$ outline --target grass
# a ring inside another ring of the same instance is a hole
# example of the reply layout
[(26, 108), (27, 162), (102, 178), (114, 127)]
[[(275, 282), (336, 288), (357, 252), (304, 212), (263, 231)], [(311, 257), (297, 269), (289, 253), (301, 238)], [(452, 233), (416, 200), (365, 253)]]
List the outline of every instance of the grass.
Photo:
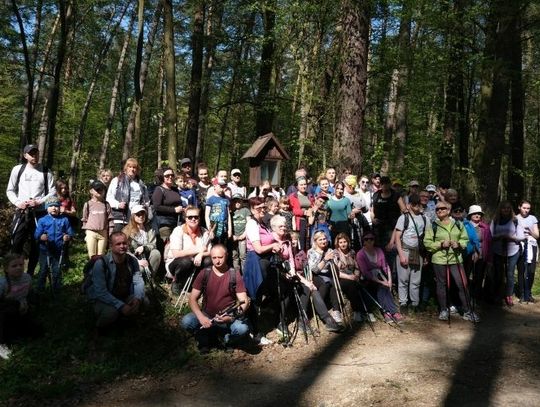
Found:
[(83, 265), (87, 262), (83, 244), (74, 244), (70, 260), (76, 265), (65, 274), (63, 292), (54, 300), (48, 294), (40, 300), (34, 310), (35, 317), (45, 328), (44, 338), (28, 340), (12, 346), (12, 357), (7, 361), (0, 360), (0, 401), (16, 400), (28, 405), (32, 401), (42, 401), (73, 397), (93, 384), (99, 384), (121, 376), (135, 376), (179, 370), (194, 353), (191, 343), (185, 333), (178, 328), (178, 315), (166, 300), (165, 308), (160, 312), (152, 308), (135, 320), (100, 340), (96, 351), (89, 346), (94, 319), (91, 306), (80, 292)]

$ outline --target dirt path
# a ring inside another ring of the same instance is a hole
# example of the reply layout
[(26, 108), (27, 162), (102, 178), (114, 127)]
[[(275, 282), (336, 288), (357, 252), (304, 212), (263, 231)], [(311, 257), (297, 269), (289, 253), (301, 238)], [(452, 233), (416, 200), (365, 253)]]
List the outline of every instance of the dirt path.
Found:
[(96, 393), (92, 399), (86, 399), (81, 406), (286, 406), (294, 405), (319, 406), (352, 406), (356, 404), (390, 406), (493, 406), (540, 406), (540, 304), (530, 305), (517, 305), (510, 309), (489, 308), (482, 313), (483, 321), (476, 326), (459, 318), (453, 318), (451, 327), (437, 320), (434, 313), (409, 317), (401, 332), (380, 322), (375, 324), (376, 335), (366, 326), (361, 326), (348, 333), (340, 335), (323, 334), (317, 343), (306, 345), (299, 338), (291, 349), (276, 345), (266, 348), (257, 356), (238, 351), (231, 355), (220, 352), (192, 362), (182, 373), (160, 377), (144, 377), (116, 382)]

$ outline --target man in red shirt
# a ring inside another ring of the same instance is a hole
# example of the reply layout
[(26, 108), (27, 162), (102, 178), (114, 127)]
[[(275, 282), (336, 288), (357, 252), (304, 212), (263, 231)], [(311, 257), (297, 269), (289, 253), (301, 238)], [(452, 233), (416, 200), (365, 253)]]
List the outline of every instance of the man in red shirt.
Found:
[[(211, 251), (212, 266), (201, 271), (196, 278), (190, 295), (189, 304), (192, 312), (183, 317), (181, 323), (182, 327), (193, 334), (197, 341), (201, 353), (207, 353), (213, 339), (223, 335), (223, 342), (226, 348), (232, 347), (250, 331), (244, 316), (249, 304), (247, 293), (240, 273), (227, 267), (227, 251), (224, 245), (218, 244), (213, 247)], [(198, 299), (203, 294), (203, 303), (202, 310), (198, 303)], [(232, 312), (224, 312), (227, 308)], [(235, 313), (240, 314), (235, 317)]]

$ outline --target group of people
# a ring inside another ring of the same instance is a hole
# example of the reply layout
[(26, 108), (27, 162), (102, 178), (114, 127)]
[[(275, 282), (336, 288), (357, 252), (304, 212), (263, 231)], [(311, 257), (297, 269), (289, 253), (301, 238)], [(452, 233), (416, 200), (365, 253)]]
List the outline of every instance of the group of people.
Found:
[[(89, 199), (83, 206), (80, 222), (85, 238), (90, 266), (85, 276), (84, 290), (93, 305), (96, 317), (96, 335), (101, 333), (122, 316), (136, 315), (145, 303), (145, 276), (154, 280), (169, 279), (172, 296), (179, 296), (182, 290), (191, 290), (189, 305), (192, 311), (182, 318), (181, 325), (196, 336), (201, 352), (217, 343), (230, 349), (250, 335), (259, 345), (269, 344), (266, 333), (275, 327), (286, 342), (290, 337), (288, 327), (292, 319), (303, 320), (298, 329), (313, 332), (308, 318), (317, 316), (329, 332), (339, 332), (354, 322), (374, 322), (377, 312), (387, 323), (402, 324), (406, 312), (422, 311), (433, 293), (439, 305), (439, 319), (446, 320), (458, 312), (466, 321), (479, 322), (477, 306), (479, 300), (512, 306), (515, 293), (521, 303), (535, 302), (531, 294), (537, 257), (538, 223), (527, 200), (520, 203), (517, 217), (510, 202), (502, 202), (489, 225), (480, 206), (473, 203), (466, 212), (457, 192), (445, 184), (420, 186), (419, 181), (409, 181), (406, 191), (402, 184), (378, 173), (359, 177), (346, 170), (338, 177), (335, 168), (328, 168), (316, 179), (309, 178), (304, 167), (295, 171), (295, 182), (285, 190), (266, 181), (249, 193), (240, 169), (220, 170), (211, 179), (208, 167), (202, 162), (193, 173), (190, 158), (181, 159), (178, 172), (168, 167), (156, 169), (153, 182), (145, 185), (140, 176), (141, 169), (137, 160), (129, 157), (117, 177), (105, 169), (89, 184)], [(0, 344), (9, 344), (13, 335), (8, 331), (20, 329), (13, 321), (26, 314), (25, 299), (38, 261), (40, 266), (35, 288), (44, 291), (48, 275), (53, 294), (62, 289), (62, 268), (68, 264), (69, 243), (80, 223), (65, 181), (54, 181), (52, 172), (38, 163), (39, 151), (34, 144), (23, 148), (25, 163), (13, 167), (7, 187), (8, 200), (17, 208), (11, 227), (13, 253), (0, 280), (0, 303), (16, 301), (21, 307), (1, 307), (0, 317)], [(24, 245), (29, 241), (30, 250), (27, 273), (22, 273), (20, 265)], [(514, 283), (515, 268), (519, 271), (517, 289)], [(10, 353), (3, 347), (0, 354)]]

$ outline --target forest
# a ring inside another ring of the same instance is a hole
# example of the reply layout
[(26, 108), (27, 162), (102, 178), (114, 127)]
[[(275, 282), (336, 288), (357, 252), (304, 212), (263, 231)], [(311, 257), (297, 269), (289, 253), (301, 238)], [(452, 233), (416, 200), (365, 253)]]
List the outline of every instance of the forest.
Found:
[(273, 131), (292, 158), (285, 165), (285, 184), (291, 181), (294, 169), (304, 164), (315, 177), (326, 165), (335, 165), (340, 171), (346, 164), (357, 174), (378, 171), (406, 182), (414, 177), (424, 184), (447, 181), (464, 195), (464, 202), (477, 202), (492, 210), (502, 198), (517, 201), (526, 196), (537, 206), (540, 202), (540, 189), (535, 181), (540, 177), (540, 3), (530, 0), (235, 0), (6, 0), (0, 11), (0, 139), (3, 145), (0, 154), (0, 187), (4, 190), (10, 168), (18, 162), (22, 147), (31, 142), (39, 145), (43, 163), (68, 180), (78, 199), (86, 199), (86, 187), (99, 167), (118, 171), (120, 160), (134, 155), (142, 163), (144, 181), (151, 182), (153, 170), (164, 163), (174, 167), (182, 156), (207, 163), (212, 171), (218, 168), (248, 167), (241, 157), (257, 137)]

